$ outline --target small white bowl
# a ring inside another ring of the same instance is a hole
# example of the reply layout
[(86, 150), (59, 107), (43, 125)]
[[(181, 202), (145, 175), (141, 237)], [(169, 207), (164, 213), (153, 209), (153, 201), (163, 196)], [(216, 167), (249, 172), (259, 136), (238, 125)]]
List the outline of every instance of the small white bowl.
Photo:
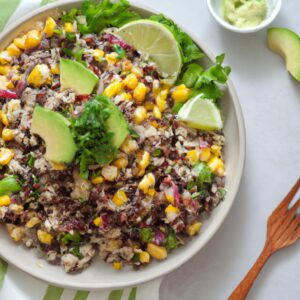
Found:
[(209, 10), (211, 14), (218, 23), (225, 28), (232, 31), (240, 33), (249, 33), (258, 31), (268, 26), (275, 19), (279, 12), (281, 8), (282, 1), (280, 0), (267, 0), (268, 10), (265, 20), (258, 25), (253, 27), (245, 28), (240, 28), (230, 24), (223, 17), (221, 9), (223, 0), (207, 0), (207, 3)]

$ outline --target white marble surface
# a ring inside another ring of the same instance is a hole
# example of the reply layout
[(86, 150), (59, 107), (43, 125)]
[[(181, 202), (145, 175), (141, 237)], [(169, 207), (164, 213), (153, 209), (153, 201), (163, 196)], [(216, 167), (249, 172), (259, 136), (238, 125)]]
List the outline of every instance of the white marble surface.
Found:
[[(283, 61), (266, 48), (266, 31), (243, 35), (230, 32), (220, 27), (209, 14), (205, 0), (140, 0), (140, 2), (167, 14), (191, 29), (217, 54), (222, 52), (226, 52), (226, 63), (232, 67), (232, 79), (239, 95), (245, 119), (247, 134), (247, 149), (245, 171), (241, 186), (233, 208), (222, 227), (209, 243), (190, 261), (164, 279), (160, 290), (161, 300), (177, 299), (194, 300), (198, 299), (213, 300), (223, 300), (227, 297), (255, 260), (263, 246), (266, 232), (266, 219), (276, 205), (294, 183), (300, 174), (300, 83), (295, 82), (285, 70)], [(300, 242), (292, 247), (276, 254), (265, 267), (249, 295), (248, 300), (283, 300), (300, 300)], [(281, 26), (291, 28), (300, 34), (300, 1), (296, 0), (283, 1), (282, 10), (272, 26)]]

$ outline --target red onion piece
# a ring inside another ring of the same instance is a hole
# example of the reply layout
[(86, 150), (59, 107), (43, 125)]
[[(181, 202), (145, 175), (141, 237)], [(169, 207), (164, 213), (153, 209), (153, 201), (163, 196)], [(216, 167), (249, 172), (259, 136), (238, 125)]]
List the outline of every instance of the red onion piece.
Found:
[(26, 82), (23, 80), (19, 80), (16, 87), (17, 94), (20, 98), (22, 94), (26, 87)]
[(165, 237), (163, 233), (159, 230), (156, 230), (155, 234), (154, 241), (156, 245), (162, 245), (164, 241)]
[(109, 43), (113, 44), (117, 44), (123, 48), (125, 50), (133, 50), (132, 46), (131, 46), (124, 41), (117, 37), (111, 34), (106, 34), (105, 37), (109, 42)]
[(200, 149), (203, 149), (210, 148), (210, 144), (209, 143), (205, 141), (200, 138), (199, 143)]
[(13, 99), (19, 98), (18, 97), (17, 93), (7, 90), (4, 90), (0, 89), (0, 98)]
[(174, 183), (172, 182), (173, 193), (174, 199), (176, 205), (179, 205), (181, 201), (181, 197), (179, 193), (178, 186)]

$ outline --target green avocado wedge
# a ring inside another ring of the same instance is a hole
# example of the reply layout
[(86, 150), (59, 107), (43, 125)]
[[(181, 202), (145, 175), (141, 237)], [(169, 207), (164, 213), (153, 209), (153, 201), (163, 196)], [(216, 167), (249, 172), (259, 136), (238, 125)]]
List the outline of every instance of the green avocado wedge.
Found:
[(106, 122), (108, 127), (110, 131), (114, 133), (113, 140), (113, 145), (117, 148), (119, 148), (128, 135), (129, 133), (128, 125), (126, 120), (122, 113), (116, 105), (108, 98), (104, 96), (100, 96), (99, 101), (104, 103), (104, 104), (108, 109), (110, 111), (110, 115)]
[(69, 163), (73, 160), (77, 150), (76, 146), (69, 128), (69, 121), (60, 114), (56, 112), (43, 108), (37, 105), (34, 110), (31, 129), (32, 133), (39, 135), (44, 141), (46, 145), (46, 149), (45, 158), (49, 161), (57, 163)]
[(270, 28), (267, 32), (267, 39), (268, 45), (270, 49), (284, 58), (286, 63), (286, 67), (289, 73), (298, 81), (300, 81), (300, 39), (298, 35), (292, 31), (286, 28)]
[(99, 79), (92, 71), (77, 61), (61, 58), (60, 61), (60, 76), (61, 90), (69, 89), (73, 91), (78, 95), (90, 95), (93, 91)]
[(14, 176), (8, 176), (0, 180), (0, 196), (7, 195), (11, 195), (12, 193), (20, 191), (22, 188)]

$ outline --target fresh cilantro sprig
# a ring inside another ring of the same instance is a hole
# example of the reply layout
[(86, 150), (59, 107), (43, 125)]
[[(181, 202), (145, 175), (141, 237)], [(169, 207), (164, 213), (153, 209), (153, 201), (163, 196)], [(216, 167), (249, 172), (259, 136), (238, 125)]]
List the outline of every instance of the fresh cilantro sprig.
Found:
[[(129, 7), (130, 6), (128, 0), (121, 0), (115, 3), (109, 0), (104, 0), (100, 2), (93, 0), (85, 0), (82, 5), (81, 10), (73, 9), (69, 13), (65, 13), (62, 17), (62, 22), (72, 22), (77, 19), (78, 23), (77, 25), (81, 34), (90, 33), (99, 33), (104, 29), (110, 27), (120, 27), (125, 24), (131, 21), (137, 20), (141, 18), (137, 13), (130, 10)], [(86, 19), (82, 23), (82, 17)]]
[(108, 128), (106, 122), (110, 115), (109, 109), (107, 108), (109, 99), (104, 96), (100, 95), (94, 99), (86, 103), (83, 111), (78, 118), (71, 118), (71, 132), (78, 147), (77, 158), (80, 168), (80, 174), (82, 178), (88, 178), (89, 173), (88, 166), (94, 164), (105, 165), (112, 161), (115, 157), (117, 153), (117, 149), (113, 144), (113, 133)]
[(201, 93), (203, 98), (215, 100), (220, 98), (223, 94), (221, 86), (225, 84), (231, 71), (230, 67), (227, 66), (223, 67), (222, 64), (226, 55), (222, 54), (218, 56), (217, 55), (215, 64), (205, 70), (199, 65), (194, 63), (188, 65), (183, 73), (181, 80), (187, 87), (191, 89), (189, 97), (191, 98)]

